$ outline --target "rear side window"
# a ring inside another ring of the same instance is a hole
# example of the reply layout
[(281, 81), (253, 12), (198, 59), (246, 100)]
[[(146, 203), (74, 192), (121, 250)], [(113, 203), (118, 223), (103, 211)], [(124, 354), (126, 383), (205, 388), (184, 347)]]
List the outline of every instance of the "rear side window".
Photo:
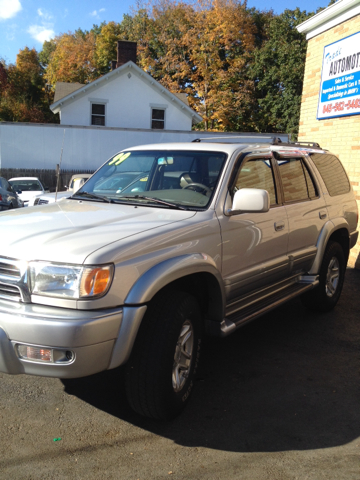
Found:
[(305, 164), (301, 158), (291, 158), (286, 160), (278, 160), (278, 164), (283, 187), (284, 199), (286, 203), (288, 203), (309, 200), (317, 197), (317, 193), (315, 185), (309, 173)]
[(350, 192), (350, 186), (349, 181), (343, 166), (338, 158), (333, 155), (328, 154), (312, 153), (311, 157), (322, 177), (326, 186), (330, 196), (335, 196), (344, 194)]

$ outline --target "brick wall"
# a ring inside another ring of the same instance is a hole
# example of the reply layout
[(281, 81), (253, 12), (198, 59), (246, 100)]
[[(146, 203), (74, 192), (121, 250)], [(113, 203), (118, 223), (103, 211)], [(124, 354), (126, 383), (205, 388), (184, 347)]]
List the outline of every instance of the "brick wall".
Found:
[[(360, 212), (360, 114), (347, 117), (335, 118), (327, 120), (316, 120), (321, 78), (321, 74), (324, 46), (328, 45), (360, 31), (360, 16), (357, 16), (309, 40), (306, 61), (301, 109), (299, 135), (299, 141), (307, 141), (318, 142), (324, 148), (329, 150), (340, 158), (350, 178), (351, 183), (354, 189)], [(349, 265), (360, 268), (360, 241), (357, 246), (352, 249), (349, 260)]]

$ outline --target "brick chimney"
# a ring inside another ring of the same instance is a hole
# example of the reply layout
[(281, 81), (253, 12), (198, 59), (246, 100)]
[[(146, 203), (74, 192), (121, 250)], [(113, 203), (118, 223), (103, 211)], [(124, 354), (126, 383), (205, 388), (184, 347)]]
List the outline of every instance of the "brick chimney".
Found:
[(136, 42), (124, 41), (117, 41), (117, 57), (116, 68), (121, 66), (131, 60), (133, 62), (136, 64), (137, 48), (137, 44)]

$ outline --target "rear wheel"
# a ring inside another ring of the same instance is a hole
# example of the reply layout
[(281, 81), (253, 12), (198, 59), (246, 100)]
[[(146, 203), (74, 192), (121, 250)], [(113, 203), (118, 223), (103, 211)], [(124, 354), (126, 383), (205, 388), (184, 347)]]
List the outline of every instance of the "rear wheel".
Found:
[(301, 298), (302, 301), (305, 306), (314, 311), (326, 312), (334, 308), (338, 301), (342, 290), (345, 275), (346, 263), (344, 252), (340, 244), (336, 242), (329, 242), (323, 258), (319, 276), (319, 285), (314, 289), (304, 294)]
[(184, 292), (172, 291), (159, 294), (150, 305), (144, 318), (130, 358), (126, 368), (126, 388), (128, 400), (132, 408), (141, 415), (157, 419), (168, 420), (178, 415), (187, 403), (193, 388), (194, 377), (199, 359), (202, 331), (202, 325), (200, 308), (195, 298)]

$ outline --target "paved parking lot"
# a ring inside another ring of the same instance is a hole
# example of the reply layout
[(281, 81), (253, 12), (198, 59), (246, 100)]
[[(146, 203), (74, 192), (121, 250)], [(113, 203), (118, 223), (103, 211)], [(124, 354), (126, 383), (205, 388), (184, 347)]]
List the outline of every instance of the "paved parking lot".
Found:
[(121, 369), (86, 378), (68, 381), (35, 377), (1, 375), (0, 424), (0, 479), (100, 479), (143, 480), (175, 479), (308, 480), (331, 479), (359, 480), (360, 474), (360, 271), (348, 269), (344, 291), (339, 304), (332, 313), (321, 315), (310, 313), (296, 300), (250, 324), (224, 340), (209, 339), (205, 345), (194, 395), (187, 409), (181, 417), (170, 423), (156, 423), (138, 416), (129, 409), (124, 398)]

